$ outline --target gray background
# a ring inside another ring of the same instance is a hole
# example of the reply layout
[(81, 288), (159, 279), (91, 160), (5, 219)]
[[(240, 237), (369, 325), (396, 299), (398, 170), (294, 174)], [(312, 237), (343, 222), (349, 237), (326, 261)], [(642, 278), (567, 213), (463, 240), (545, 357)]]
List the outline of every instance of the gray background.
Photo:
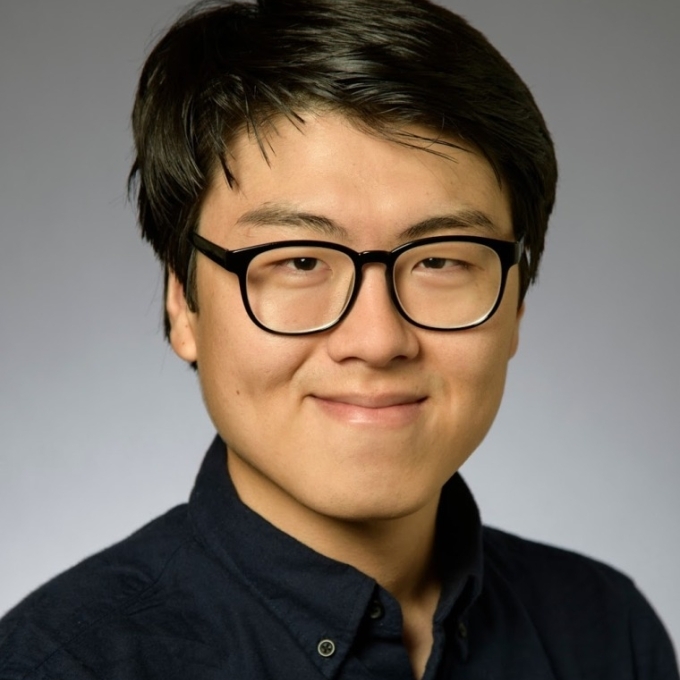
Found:
[[(479, 26), (510, 60), (533, 89), (554, 134), (563, 173), (540, 284), (530, 293), (519, 356), (512, 363), (504, 406), (489, 437), (464, 470), (488, 522), (533, 538), (573, 548), (618, 566), (632, 576), (654, 604), (678, 645), (680, 638), (679, 438), (680, 346), (679, 110), (680, 4), (675, 0), (451, 0), (448, 4)], [(164, 345), (160, 331), (161, 273), (150, 252), (138, 239), (132, 209), (125, 201), (124, 181), (131, 156), (128, 118), (137, 72), (153, 38), (184, 4), (173, 0), (31, 0), (0, 0), (0, 607), (2, 612), (45, 579), (114, 541), (186, 497), (201, 457), (213, 434), (193, 376)]]

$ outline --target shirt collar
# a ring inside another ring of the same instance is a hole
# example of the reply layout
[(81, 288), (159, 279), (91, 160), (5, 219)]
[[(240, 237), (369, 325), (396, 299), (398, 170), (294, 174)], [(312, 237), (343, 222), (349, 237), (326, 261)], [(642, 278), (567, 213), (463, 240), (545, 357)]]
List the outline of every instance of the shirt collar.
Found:
[[(276, 528), (241, 502), (229, 476), (226, 463), (226, 446), (217, 436), (207, 453), (200, 470), (189, 503), (189, 512), (197, 538), (232, 576), (237, 578), (278, 617), (318, 663), (326, 677), (332, 677), (344, 660), (373, 599), (377, 586), (374, 580), (350, 566), (325, 557)], [(455, 608), (456, 617), (460, 617), (480, 592), (482, 575), (481, 524), (476, 504), (461, 477), (457, 474), (444, 486), (437, 519), (437, 547), (443, 588), (434, 623), (443, 623)], [(323, 658), (317, 651), (320, 641), (332, 639), (336, 649), (331, 658)]]
[(438, 511), (436, 535), (436, 546), (439, 565), (443, 586), (442, 593), (435, 617), (435, 622), (443, 622), (451, 613), (454, 608), (458, 618), (462, 617), (481, 593), (483, 577), (483, 560), (482, 523), (477, 505), (469, 489), (460, 474), (455, 473), (443, 487)]

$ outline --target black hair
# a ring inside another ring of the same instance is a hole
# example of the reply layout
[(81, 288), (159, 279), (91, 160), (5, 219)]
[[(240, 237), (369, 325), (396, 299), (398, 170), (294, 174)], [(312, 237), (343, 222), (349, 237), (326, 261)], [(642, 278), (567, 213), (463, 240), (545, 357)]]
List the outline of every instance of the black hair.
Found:
[(203, 197), (216, 168), (221, 166), (229, 183), (235, 182), (228, 163), (228, 149), (236, 136), (247, 130), (258, 138), (270, 120), (283, 115), (302, 127), (305, 111), (327, 108), (341, 113), (369, 130), (400, 140), (403, 127), (416, 124), (431, 130), (433, 140), (457, 138), (481, 150), (510, 195), (515, 235), (524, 234), (526, 250), (520, 265), (520, 300), (536, 277), (555, 196), (557, 168), (552, 140), (531, 92), (509, 64), (481, 33), (459, 16), (426, 0), (260, 0), (255, 3), (211, 0), (194, 5), (160, 38), (143, 67), (133, 109), (132, 122), (136, 154), (129, 178), (130, 193), (136, 193), (140, 228), (167, 270), (172, 269), (185, 289), (190, 305), (194, 305), (191, 251), (186, 235), (196, 227)]

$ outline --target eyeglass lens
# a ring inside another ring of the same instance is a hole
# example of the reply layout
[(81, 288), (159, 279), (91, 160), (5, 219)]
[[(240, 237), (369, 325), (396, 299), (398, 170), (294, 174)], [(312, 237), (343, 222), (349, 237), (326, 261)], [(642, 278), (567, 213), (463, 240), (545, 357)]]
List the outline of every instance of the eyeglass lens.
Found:
[[(355, 265), (349, 256), (339, 251), (317, 246), (286, 246), (261, 253), (251, 261), (247, 275), (247, 295), (252, 312), (261, 324), (273, 331), (295, 333), (319, 330), (330, 326), (340, 318), (351, 299), (356, 278)], [(494, 250), (482, 244), (465, 242), (436, 242), (415, 247), (401, 253), (395, 262), (393, 282), (397, 298), (407, 316), (417, 323), (437, 329), (453, 329), (473, 325), (484, 319), (495, 306), (501, 285), (502, 269), (500, 259)]]

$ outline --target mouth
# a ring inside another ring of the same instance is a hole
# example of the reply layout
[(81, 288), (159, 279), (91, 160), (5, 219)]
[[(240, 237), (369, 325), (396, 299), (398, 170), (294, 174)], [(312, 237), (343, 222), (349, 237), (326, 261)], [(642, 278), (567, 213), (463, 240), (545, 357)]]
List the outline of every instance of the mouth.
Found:
[(402, 426), (412, 423), (421, 413), (427, 397), (410, 393), (385, 393), (376, 395), (354, 394), (311, 395), (313, 401), (325, 414), (344, 423), (353, 425), (394, 426)]

